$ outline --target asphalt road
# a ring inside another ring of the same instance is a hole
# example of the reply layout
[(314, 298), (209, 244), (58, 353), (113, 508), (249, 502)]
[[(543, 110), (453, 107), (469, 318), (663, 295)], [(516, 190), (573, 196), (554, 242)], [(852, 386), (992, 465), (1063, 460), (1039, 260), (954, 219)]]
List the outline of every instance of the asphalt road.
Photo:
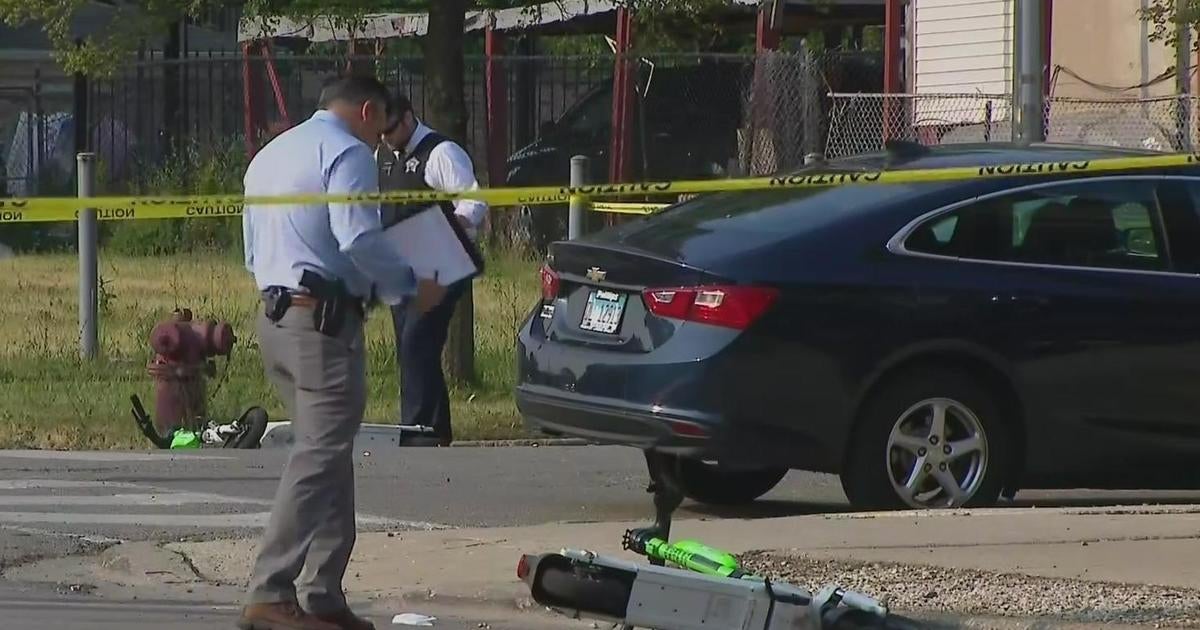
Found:
[[(239, 606), (232, 603), (199, 604), (174, 601), (111, 601), (85, 597), (64, 595), (42, 588), (0, 585), (0, 610), (4, 611), (0, 626), (6, 630), (150, 630), (211, 630), (219, 628), (235, 629)], [(515, 615), (499, 619), (493, 614), (460, 611), (452, 614), (436, 613), (434, 627), (444, 630), (560, 630), (568, 628), (591, 628), (580, 623), (543, 616)], [(412, 627), (391, 624), (392, 612), (368, 607), (356, 607), (359, 613), (373, 621), (379, 629)]]
[[(0, 451), (0, 532), (5, 532), (0, 549), (0, 564), (53, 551), (65, 542), (82, 547), (114, 541), (255, 534), (266, 520), (287, 453), (283, 448), (251, 451), (209, 449), (187, 453)], [(558, 522), (605, 521), (652, 518), (642, 456), (636, 450), (610, 447), (422, 448), (359, 449), (356, 459), (357, 504), (361, 529), (399, 530), (430, 527), (486, 527)], [(722, 511), (685, 503), (681, 516), (764, 516), (846, 510), (846, 502), (836, 477), (795, 473), (763, 501), (748, 510)]]
[[(91, 552), (118, 541), (256, 536), (267, 519), (286, 451), (279, 448), (256, 451), (208, 450), (186, 453), (0, 451), (0, 567), (42, 557)], [(406, 449), (366, 446), (357, 452), (356, 479), (360, 530), (424, 529), (428, 527), (500, 526), (565, 521), (602, 521), (650, 518), (652, 512), (640, 453), (628, 449), (589, 447)], [(2, 628), (198, 628), (231, 627), (236, 615), (236, 596), (208, 607), (186, 602), (113, 601), (51, 585), (0, 584), (0, 609), (6, 612)], [(807, 475), (791, 480), (749, 514), (799, 513), (845, 508), (845, 502), (835, 478)], [(436, 614), (439, 628), (512, 630), (538, 627), (531, 619), (497, 619), (490, 613)], [(394, 611), (376, 611), (372, 619), (386, 628)], [(688, 515), (712, 515), (694, 505), (683, 509)], [(554, 628), (570, 627), (565, 620), (540, 620)]]
[[(266, 521), (286, 450), (235, 451), (207, 450), (188, 453), (44, 452), (0, 451), (0, 567), (36, 558), (86, 552), (117, 541), (254, 536)], [(500, 526), (567, 521), (649, 520), (652, 512), (640, 453), (627, 448), (600, 447), (400, 449), (367, 447), (358, 451), (356, 473), (360, 529), (398, 530), (429, 527)], [(46, 585), (0, 583), (0, 610), (5, 611), (3, 628), (197, 628), (230, 627), (237, 608), (232, 600), (205, 607), (192, 603), (111, 601)], [(762, 517), (848, 510), (836, 477), (793, 472), (777, 489), (752, 507), (721, 511), (685, 502), (680, 517)], [(1026, 492), (1018, 496), (1018, 503), (1046, 505), (1200, 501), (1200, 493)], [(505, 628), (503, 622), (477, 616), (460, 619), (439, 618), (438, 628)], [(512, 627), (532, 627), (527, 620)]]

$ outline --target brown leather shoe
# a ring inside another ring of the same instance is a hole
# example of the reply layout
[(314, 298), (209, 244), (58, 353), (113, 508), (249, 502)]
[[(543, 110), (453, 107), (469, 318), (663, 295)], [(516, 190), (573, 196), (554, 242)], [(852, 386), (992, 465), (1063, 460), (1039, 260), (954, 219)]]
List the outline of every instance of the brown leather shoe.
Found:
[(295, 602), (282, 602), (266, 604), (252, 604), (244, 607), (237, 625), (240, 630), (341, 630), (341, 626), (320, 619), (303, 611)]
[(337, 613), (316, 616), (323, 621), (330, 622), (336, 625), (341, 630), (376, 630), (375, 625), (371, 622), (354, 614), (348, 607)]

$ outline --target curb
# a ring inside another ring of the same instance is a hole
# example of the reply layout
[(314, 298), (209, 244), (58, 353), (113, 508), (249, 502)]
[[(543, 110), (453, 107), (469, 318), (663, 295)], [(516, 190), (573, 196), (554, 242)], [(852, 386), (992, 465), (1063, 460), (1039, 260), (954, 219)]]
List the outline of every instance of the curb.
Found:
[(586, 440), (570, 438), (562, 438), (560, 439), (521, 439), (499, 440), (480, 440), (453, 442), (449, 447), (454, 448), (481, 448), (504, 447), (530, 447), (553, 446), (588, 446), (594, 444)]
[[(473, 440), (457, 441), (450, 444), (449, 448), (539, 447), (544, 446), (587, 446), (595, 443), (579, 438), (528, 437), (526, 438), (490, 440)], [(355, 439), (356, 448), (405, 447), (401, 443), (402, 429), (396, 424), (363, 422)], [(294, 440), (290, 420), (281, 419), (269, 423), (261, 441), (261, 447), (265, 449), (289, 447)], [(407, 448), (437, 448), (433, 446), (406, 447)]]
[(833, 512), (813, 515), (828, 520), (914, 519), (938, 519), (962, 517), (1055, 516), (1134, 516), (1187, 515), (1200, 513), (1200, 504), (1148, 504), (1146, 505), (1124, 505), (1077, 507), (1052, 507), (1022, 506), (920, 510), (870, 511), (856, 512)]

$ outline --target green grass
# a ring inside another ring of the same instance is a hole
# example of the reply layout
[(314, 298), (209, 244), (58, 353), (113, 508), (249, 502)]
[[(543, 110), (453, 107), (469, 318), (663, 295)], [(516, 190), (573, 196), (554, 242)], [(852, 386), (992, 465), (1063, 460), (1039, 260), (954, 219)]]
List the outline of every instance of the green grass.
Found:
[[(149, 448), (130, 416), (129, 395), (137, 393), (153, 414), (153, 386), (145, 368), (153, 354), (147, 341), (153, 325), (179, 307), (190, 308), (197, 317), (229, 320), (238, 338), (225, 378), (225, 358), (217, 359), (217, 377), (209, 381), (211, 417), (233, 418), (250, 405), (263, 405), (274, 419), (287, 415), (263, 374), (252, 321), (259, 306), (252, 281), (236, 257), (228, 254), (153, 257), (107, 256), (101, 251), (100, 359), (84, 363), (78, 358), (77, 259), (72, 255), (29, 255), (0, 261), (0, 350), (0, 448)], [(456, 439), (502, 439), (524, 434), (512, 398), (514, 335), (520, 320), (537, 297), (536, 263), (517, 254), (501, 253), (490, 256), (488, 274), (474, 284), (477, 384), (451, 392)], [(398, 387), (390, 313), (378, 308), (369, 315), (367, 331), (369, 395), (366, 422), (393, 422), (398, 412)]]

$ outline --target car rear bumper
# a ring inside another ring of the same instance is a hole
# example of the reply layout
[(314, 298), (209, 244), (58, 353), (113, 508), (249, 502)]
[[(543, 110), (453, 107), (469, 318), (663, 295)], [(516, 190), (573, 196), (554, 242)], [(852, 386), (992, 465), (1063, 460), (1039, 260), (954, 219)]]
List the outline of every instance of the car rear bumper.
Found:
[[(599, 444), (623, 445), (691, 458), (717, 461), (729, 468), (757, 469), (772, 466), (831, 472), (837, 463), (828, 456), (833, 452), (814, 435), (755, 424), (729, 422), (714, 414), (658, 409), (603, 398), (589, 397), (534, 385), (519, 385), (515, 392), (516, 403), (528, 429), (550, 436), (580, 438)], [(708, 433), (703, 436), (687, 434), (701, 428)]]
[[(515, 397), (518, 408), (528, 428), (550, 435), (578, 437), (602, 444), (616, 444), (656, 450), (692, 457), (707, 457), (712, 455), (713, 434), (719, 421), (711, 415), (668, 412), (641, 405), (617, 402), (610, 399), (557, 392), (553, 388), (526, 384), (517, 387)], [(672, 429), (672, 425), (687, 427), (694, 433), (704, 433), (704, 435), (686, 435)]]

